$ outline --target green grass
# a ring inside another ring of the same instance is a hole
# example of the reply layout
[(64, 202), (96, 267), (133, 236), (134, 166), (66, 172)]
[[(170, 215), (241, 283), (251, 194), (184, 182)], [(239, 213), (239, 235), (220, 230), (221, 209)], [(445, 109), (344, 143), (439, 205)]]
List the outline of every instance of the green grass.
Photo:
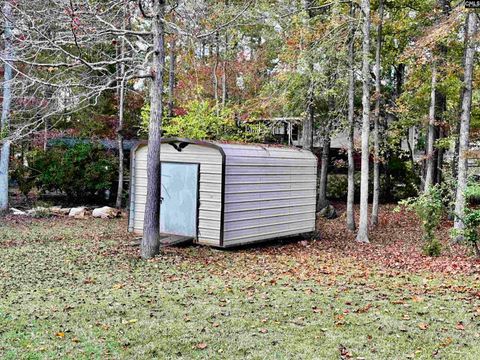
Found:
[(141, 261), (124, 245), (132, 239), (125, 231), (125, 221), (73, 220), (42, 219), (18, 223), (4, 222), (0, 227), (0, 359), (90, 358), (277, 359), (337, 359), (341, 358), (390, 359), (480, 359), (480, 302), (474, 293), (479, 290), (478, 279), (471, 277), (445, 277), (427, 273), (421, 274), (396, 273), (298, 244), (226, 251), (195, 247), (168, 250), (155, 261)]

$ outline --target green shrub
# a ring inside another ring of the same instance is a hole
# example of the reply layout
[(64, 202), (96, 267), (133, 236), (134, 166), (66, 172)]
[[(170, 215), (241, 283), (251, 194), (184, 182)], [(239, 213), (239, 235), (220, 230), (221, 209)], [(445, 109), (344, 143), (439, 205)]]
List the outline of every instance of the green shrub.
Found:
[[(195, 100), (188, 103), (186, 107), (187, 112), (183, 115), (176, 116), (172, 118), (164, 117), (163, 122), (163, 137), (177, 137), (204, 140), (220, 140), (244, 142), (251, 142), (263, 143), (272, 135), (269, 129), (265, 124), (257, 123), (253, 124), (236, 122), (233, 111), (229, 108), (225, 108), (218, 111), (216, 107), (211, 105), (208, 101), (197, 101)], [(142, 108), (142, 116), (141, 133), (147, 134), (150, 117), (150, 108), (148, 103)]]
[(417, 197), (401, 201), (400, 204), (404, 206), (408, 209), (414, 211), (421, 221), (422, 230), (424, 234), (423, 239), (425, 243), (424, 248), (425, 254), (429, 256), (439, 256), (441, 252), (441, 245), (435, 236), (435, 231), (440, 224), (444, 211), (444, 205), (442, 199), (442, 194), (440, 188), (437, 186), (432, 186), (428, 192)]
[(29, 167), (24, 165), (19, 159), (14, 159), (11, 164), (12, 171), (11, 172), (11, 177), (18, 185), (20, 191), (26, 198), (28, 195), (35, 186), (35, 177), (32, 171)]
[(348, 179), (347, 175), (337, 174), (333, 174), (328, 176), (327, 189), (327, 198), (331, 199), (340, 200), (340, 199), (345, 200), (347, 195), (348, 187)]
[(441, 243), (435, 238), (423, 246), (423, 250), (426, 255), (432, 257), (437, 257), (441, 255)]
[(476, 204), (480, 203), (480, 184), (477, 182), (472, 182), (474, 181), (470, 182), (469, 183), (465, 192), (465, 196), (467, 201), (472, 204)]
[(455, 229), (451, 232), (453, 237), (457, 237), (459, 236), (470, 245), (472, 246), (476, 253), (477, 257), (480, 257), (480, 246), (479, 248), (480, 236), (479, 232), (480, 230), (480, 209), (473, 209), (467, 208), (465, 211), (465, 215), (462, 220), (463, 220), (464, 228), (459, 230)]
[(40, 192), (53, 191), (60, 191), (75, 199), (95, 198), (101, 196), (105, 190), (113, 190), (117, 176), (118, 162), (116, 157), (111, 153), (106, 151), (100, 146), (87, 143), (80, 143), (70, 148), (62, 145), (48, 149), (46, 152), (38, 150), (32, 152), (27, 156), (29, 165), (28, 171), (29, 175), (25, 174), (26, 179), (34, 176), (35, 180), (35, 185)]

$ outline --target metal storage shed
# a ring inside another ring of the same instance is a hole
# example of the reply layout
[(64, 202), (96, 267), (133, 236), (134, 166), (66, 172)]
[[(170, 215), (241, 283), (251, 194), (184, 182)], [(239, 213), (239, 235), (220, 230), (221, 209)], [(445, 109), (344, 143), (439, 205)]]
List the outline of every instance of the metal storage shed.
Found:
[[(196, 243), (224, 248), (262, 241), (275, 238), (311, 232), (315, 230), (315, 215), (317, 159), (311, 152), (297, 148), (273, 146), (219, 143), (174, 138), (161, 140), (162, 182), (161, 233), (191, 236)], [(145, 208), (147, 176), (147, 143), (141, 143), (132, 150), (129, 225), (129, 230), (141, 234), (143, 230), (143, 221)]]

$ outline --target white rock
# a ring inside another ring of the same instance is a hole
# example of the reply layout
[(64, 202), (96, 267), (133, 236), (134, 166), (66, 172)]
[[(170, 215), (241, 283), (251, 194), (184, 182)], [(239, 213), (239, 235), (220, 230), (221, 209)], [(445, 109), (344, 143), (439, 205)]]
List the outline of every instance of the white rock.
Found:
[(9, 209), (11, 210), (13, 215), (27, 215), (27, 213), (18, 209), (14, 208)]
[(84, 218), (86, 214), (86, 208), (84, 207), (77, 207), (75, 208), (71, 208), (69, 213), (69, 217), (80, 218)]
[(71, 210), (71, 208), (62, 208), (59, 210), (59, 214), (64, 215), (69, 215), (69, 214)]
[(62, 210), (60, 206), (53, 206), (47, 209), (51, 212), (51, 213), (56, 214), (56, 215), (61, 213), (61, 209)]
[(120, 212), (119, 210), (106, 206), (105, 207), (94, 209), (92, 213), (92, 216), (96, 218), (103, 218), (101, 219), (114, 218), (118, 216), (119, 216)]

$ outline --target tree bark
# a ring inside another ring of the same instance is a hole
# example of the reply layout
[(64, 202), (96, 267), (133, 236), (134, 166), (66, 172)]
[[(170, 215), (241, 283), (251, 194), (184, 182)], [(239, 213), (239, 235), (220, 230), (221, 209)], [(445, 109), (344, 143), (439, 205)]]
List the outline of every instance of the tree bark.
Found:
[(154, 14), (152, 25), (153, 47), (153, 81), (151, 85), (150, 96), (150, 118), (148, 136), (147, 169), (147, 193), (144, 218), (143, 238), (141, 244), (141, 256), (145, 259), (151, 258), (159, 253), (160, 218), (161, 192), (161, 164), (160, 160), (161, 140), (161, 134), (163, 110), (163, 78), (165, 62), (164, 31), (165, 0), (153, 0)]
[[(311, 151), (313, 150), (314, 119), (314, 114), (315, 110), (314, 103), (314, 82), (312, 73), (313, 71), (313, 66), (312, 61), (309, 61), (308, 64), (310, 75), (310, 81), (307, 96), (306, 112), (306, 116), (303, 121), (302, 128), (302, 147)], [(313, 18), (314, 14), (311, 8), (312, 6), (312, 0), (305, 0), (304, 7), (309, 19)]]
[(217, 70), (218, 72), (219, 58), (219, 35), (218, 30), (215, 35), (215, 60), (213, 70), (213, 87), (216, 110), (217, 115), (219, 115), (219, 99), (218, 92), (219, 84)]
[[(455, 205), (455, 214), (454, 229), (459, 230), (464, 228), (463, 218), (465, 214), (465, 191), (467, 187), (468, 167), (468, 162), (467, 153), (469, 149), (469, 139), (472, 97), (472, 88), (475, 53), (475, 49), (473, 40), (477, 31), (477, 15), (473, 12), (468, 12), (468, 21), (467, 44), (465, 50), (464, 83), (463, 88), (462, 108), (460, 120), (459, 151), (457, 178), (457, 187)], [(457, 240), (461, 240), (462, 237), (457, 237)]]
[[(123, 133), (124, 116), (125, 90), (125, 63), (121, 62), (119, 65), (119, 74), (121, 79), (118, 91), (119, 102), (118, 113), (118, 124), (116, 132), (117, 136), (118, 150), (119, 157), (118, 180), (116, 203), (116, 208), (120, 209), (122, 207), (122, 203), (124, 180), (124, 164)], [(123, 59), (125, 52), (125, 39), (122, 37), (118, 57)], [(122, 22), (122, 29), (125, 30), (126, 26), (127, 7), (127, 3), (124, 3), (124, 10)]]
[[(348, 146), (347, 150), (348, 162), (348, 180), (346, 220), (347, 222), (347, 228), (352, 231), (356, 229), (354, 213), (354, 200), (355, 192), (354, 175), (355, 171), (354, 154), (354, 108), (355, 86), (355, 76), (354, 72), (355, 60), (354, 58), (355, 54), (355, 33), (354, 35), (355, 28), (351, 19), (350, 32), (350, 38), (348, 52), (348, 62), (349, 66), (348, 75)], [(355, 14), (355, 8), (353, 3), (350, 4), (350, 15), (353, 20)]]
[(428, 135), (426, 154), (426, 171), (424, 183), (424, 193), (428, 193), (434, 181), (434, 177), (435, 167), (436, 163), (434, 153), (434, 145), (436, 138), (436, 128), (435, 124), (436, 116), (436, 102), (437, 96), (436, 92), (437, 88), (437, 65), (435, 60), (433, 60), (432, 63), (431, 91), (431, 96), (429, 112)]
[(169, 65), (169, 73), (168, 96), (168, 117), (172, 118), (174, 115), (174, 102), (175, 82), (175, 78), (176, 56), (176, 40), (175, 35), (172, 34), (169, 51), (169, 58), (170, 62)]
[[(461, 123), (462, 122), (458, 121), (455, 128), (455, 137), (454, 150), (451, 162), (452, 176), (453, 178), (457, 178), (458, 174), (458, 170), (459, 150), (460, 146), (459, 142), (460, 134)], [(462, 110), (462, 100), (464, 96), (465, 87), (463, 85), (460, 90), (460, 104), (458, 110), (460, 114)], [(464, 23), (464, 33), (468, 35), (469, 29), (469, 17), (467, 16)], [(468, 48), (468, 36), (464, 36), (464, 49)], [(462, 65), (465, 70), (466, 52), (465, 50), (462, 61)], [(464, 83), (465, 81), (464, 73), (460, 75), (460, 80)]]
[[(13, 67), (11, 61), (4, 61), (4, 75), (3, 94), (2, 111), (0, 125), (0, 140), (4, 137), (8, 136), (10, 124), (10, 114), (12, 95)], [(3, 140), (0, 155), (0, 213), (8, 211), (9, 199), (8, 194), (9, 186), (9, 170), (10, 148), (11, 144), (9, 140)], [(12, 31), (13, 27), (12, 10), (12, 6), (10, 0), (5, 0), (3, 8), (3, 14), (5, 19), (4, 28), (4, 37), (5, 55), (9, 60), (14, 56), (13, 39)]]
[(323, 139), (322, 151), (321, 160), (321, 168), (319, 182), (319, 193), (317, 207), (317, 212), (329, 205), (327, 199), (328, 170), (329, 163), (330, 157), (330, 146), (331, 142), (330, 135), (330, 125), (331, 119), (329, 119), (329, 123), (327, 126)]
[[(444, 153), (444, 149), (442, 148), (438, 148), (437, 150), (436, 165), (436, 169), (435, 173), (436, 173), (435, 183), (439, 184), (442, 182), (443, 178), (443, 169)], [(438, 132), (438, 139), (441, 139), (445, 137), (445, 133), (443, 127), (439, 127)]]
[(362, 114), (362, 151), (361, 174), (360, 212), (360, 216), (359, 227), (356, 240), (362, 243), (369, 243), (368, 234), (368, 200), (369, 178), (369, 145), (370, 123), (370, 38), (370, 0), (361, 0), (361, 7), (363, 18), (362, 30), (363, 34), (362, 55), (362, 105), (363, 109)]
[[(222, 86), (222, 101), (221, 99), (222, 108), (225, 108), (228, 95), (227, 86), (227, 60), (224, 58), (222, 62), (222, 80), (221, 78)], [(228, 44), (228, 36), (226, 33), (225, 38), (225, 55), (223, 56), (227, 56)]]
[[(222, 80), (221, 78), (222, 86), (222, 100), (221, 98), (222, 109), (225, 108), (228, 95), (227, 86), (227, 61), (226, 57), (228, 56), (228, 35), (226, 32), (225, 37), (225, 52), (223, 57), (222, 66)], [(229, 4), (228, 0), (225, 0), (224, 4), (226, 8)]]
[(374, 126), (374, 161), (373, 184), (373, 198), (372, 205), (371, 224), (375, 226), (378, 225), (379, 197), (380, 193), (380, 137), (379, 130), (380, 118), (381, 96), (381, 57), (382, 37), (382, 33), (384, 10), (383, 0), (379, 0), (379, 22), (377, 30), (376, 60), (375, 71), (375, 103)]

